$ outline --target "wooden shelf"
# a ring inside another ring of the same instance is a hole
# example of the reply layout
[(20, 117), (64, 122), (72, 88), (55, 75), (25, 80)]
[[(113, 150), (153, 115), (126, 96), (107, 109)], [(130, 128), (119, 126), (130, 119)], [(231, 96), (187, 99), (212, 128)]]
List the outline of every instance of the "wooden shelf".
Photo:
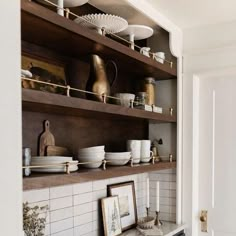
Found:
[(115, 60), (123, 70), (130, 71), (130, 68), (134, 68), (133, 74), (141, 77), (152, 76), (159, 80), (176, 78), (177, 74), (176, 67), (171, 68), (168, 63), (161, 64), (129, 48), (114, 40), (100, 35), (93, 31), (80, 26), (71, 20), (60, 16), (54, 12), (34, 2), (26, 0), (21, 0), (21, 14), (22, 36), (22, 40), (38, 45), (60, 52), (62, 55), (80, 58), (84, 58), (90, 54), (98, 54), (102, 57)]
[(96, 118), (109, 118), (118, 119), (122, 118), (131, 119), (143, 119), (148, 120), (154, 122), (166, 122), (170, 123), (171, 122), (176, 123), (176, 116), (173, 116), (146, 111), (138, 109), (133, 109), (111, 104), (106, 104), (99, 102), (78, 98), (61, 95), (33, 90), (27, 89), (22, 89), (22, 106), (23, 110), (37, 112), (50, 113), (75, 116), (91, 117), (92, 115), (96, 115)]
[(172, 169), (176, 168), (176, 162), (160, 162), (162, 163), (153, 164), (147, 163), (149, 164), (138, 164), (133, 167), (128, 166), (110, 167), (108, 166), (106, 170), (102, 170), (101, 168), (97, 169), (81, 169), (77, 172), (72, 173), (68, 175), (66, 174), (33, 174), (29, 177), (25, 177), (23, 180), (23, 190), (30, 190), (35, 189), (46, 188), (56, 186), (72, 184), (85, 182), (110, 178), (135, 174), (147, 172), (160, 170), (167, 169)]

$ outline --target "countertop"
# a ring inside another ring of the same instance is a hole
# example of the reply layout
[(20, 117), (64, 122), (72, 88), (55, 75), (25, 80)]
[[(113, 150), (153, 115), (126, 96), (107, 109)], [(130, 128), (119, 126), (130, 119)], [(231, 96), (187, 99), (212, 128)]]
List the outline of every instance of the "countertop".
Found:
[[(164, 221), (163, 220), (163, 225), (161, 227), (162, 233), (163, 231), (163, 236), (172, 236), (181, 231), (185, 229), (186, 228), (186, 224), (182, 224), (178, 225), (177, 224)], [(121, 236), (140, 236), (144, 235), (136, 229), (131, 229), (121, 234)], [(146, 235), (148, 235), (147, 233)]]

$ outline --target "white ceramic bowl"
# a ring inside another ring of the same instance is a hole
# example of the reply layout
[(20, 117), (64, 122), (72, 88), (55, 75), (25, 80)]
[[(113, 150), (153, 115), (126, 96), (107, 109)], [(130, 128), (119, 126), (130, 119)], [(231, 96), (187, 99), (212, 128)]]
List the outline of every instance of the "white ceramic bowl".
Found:
[(117, 165), (121, 166), (119, 165), (124, 165), (128, 163), (130, 159), (130, 158), (128, 155), (127, 157), (115, 158), (106, 158), (108, 157), (104, 158), (108, 161), (107, 164), (110, 165), (117, 166)]
[(125, 157), (130, 157), (131, 156), (131, 152), (106, 152), (105, 155), (105, 157), (109, 157), (113, 158), (114, 156), (114, 158)]
[(115, 93), (117, 94), (113, 95), (121, 100), (116, 100), (116, 103), (123, 106), (128, 107), (130, 107), (130, 101), (135, 99), (135, 94), (127, 93)]
[(90, 163), (82, 165), (81, 166), (88, 168), (97, 168), (101, 166), (102, 162), (105, 158), (105, 153), (101, 154), (97, 154), (83, 155), (79, 155), (78, 158), (79, 162), (93, 162), (95, 163)]
[(82, 154), (83, 153), (99, 152), (104, 152), (105, 146), (103, 145), (101, 146), (95, 146), (84, 148), (78, 150), (78, 152)]

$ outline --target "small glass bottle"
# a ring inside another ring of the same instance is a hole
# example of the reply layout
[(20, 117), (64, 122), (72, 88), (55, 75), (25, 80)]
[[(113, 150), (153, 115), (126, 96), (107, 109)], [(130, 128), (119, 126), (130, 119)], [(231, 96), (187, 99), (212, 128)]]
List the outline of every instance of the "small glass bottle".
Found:
[(156, 83), (154, 78), (150, 77), (146, 77), (148, 78), (145, 78), (144, 83), (144, 90), (147, 94), (146, 103), (148, 105), (155, 105), (155, 87)]
[[(23, 158), (23, 166), (30, 166), (31, 160), (31, 149), (29, 148), (23, 148), (23, 154), (22, 152)], [(23, 174), (24, 176), (28, 176), (32, 173), (31, 172), (30, 168), (24, 168), (23, 170)]]

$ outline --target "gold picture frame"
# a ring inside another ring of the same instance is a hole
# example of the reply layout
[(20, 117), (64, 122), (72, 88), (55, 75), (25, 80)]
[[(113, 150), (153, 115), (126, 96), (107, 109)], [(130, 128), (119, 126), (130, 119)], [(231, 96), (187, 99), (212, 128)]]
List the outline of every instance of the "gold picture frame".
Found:
[(120, 217), (119, 205), (118, 198), (117, 196), (113, 196), (111, 197), (103, 198), (101, 201), (102, 211), (103, 221), (104, 231), (104, 235), (107, 236), (116, 236), (121, 234), (122, 232)]
[(107, 187), (109, 197), (110, 196), (118, 196), (119, 202), (119, 206), (121, 219), (122, 231), (132, 228), (137, 226), (138, 217), (137, 216), (137, 210), (136, 199), (134, 181), (130, 181), (126, 182), (109, 185)]
[[(36, 80), (65, 86), (67, 85), (64, 65), (59, 63), (51, 62), (40, 57), (26, 54), (26, 55), (23, 54), (21, 58), (21, 68), (24, 70), (28, 70), (33, 74), (32, 79)], [(66, 94), (66, 89), (64, 88), (59, 87), (45, 84), (41, 84), (33, 81), (23, 80), (22, 81), (22, 87), (27, 89), (31, 89), (61, 94)]]

